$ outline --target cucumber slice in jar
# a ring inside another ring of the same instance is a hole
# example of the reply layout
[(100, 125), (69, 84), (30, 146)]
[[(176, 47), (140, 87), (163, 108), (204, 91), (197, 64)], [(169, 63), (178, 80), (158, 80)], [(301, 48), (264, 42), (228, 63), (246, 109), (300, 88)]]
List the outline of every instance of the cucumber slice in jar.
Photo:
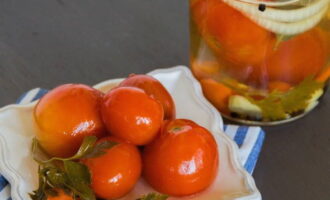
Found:
[(232, 95), (229, 99), (229, 104), (228, 104), (230, 112), (236, 113), (243, 116), (248, 116), (257, 119), (261, 119), (262, 117), (262, 111), (257, 105), (253, 104), (246, 98), (242, 96), (238, 95)]

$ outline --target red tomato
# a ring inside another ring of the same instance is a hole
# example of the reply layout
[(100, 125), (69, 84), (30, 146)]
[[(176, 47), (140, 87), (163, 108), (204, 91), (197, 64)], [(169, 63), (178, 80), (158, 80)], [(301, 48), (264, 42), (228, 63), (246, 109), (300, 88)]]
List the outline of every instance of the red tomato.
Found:
[(89, 168), (91, 175), (92, 184), (91, 186), (97, 197), (105, 199), (116, 199), (121, 197), (128, 193), (134, 186), (138, 180), (141, 174), (141, 158), (139, 150), (133, 145), (126, 143), (121, 140), (110, 137), (105, 137), (97, 142), (107, 141), (114, 141), (118, 143), (118, 144), (111, 148), (106, 150), (106, 154), (94, 158), (84, 159), (82, 162)]
[(236, 93), (234, 91), (225, 85), (212, 79), (203, 79), (199, 81), (202, 87), (204, 96), (220, 111), (227, 114), (229, 113), (228, 104), (228, 103), (230, 96), (234, 95)]
[(171, 96), (164, 86), (156, 79), (150, 76), (146, 75), (139, 75), (131, 74), (128, 78), (121, 82), (119, 86), (126, 86), (137, 87), (144, 90), (148, 95), (157, 100), (161, 103), (164, 109), (164, 118), (167, 119), (174, 119), (176, 114), (174, 101), (173, 100)]
[(195, 77), (199, 80), (211, 78), (213, 77), (220, 76), (220, 73), (223, 67), (222, 66), (219, 62), (215, 61), (200, 61), (197, 59), (195, 60), (191, 60), (190, 65), (191, 63), (191, 69)]
[(34, 110), (34, 117), (39, 130), (36, 135), (42, 147), (52, 156), (65, 157), (72, 156), (78, 149), (84, 137), (87, 136), (92, 135), (100, 137), (104, 134), (105, 130), (101, 117), (100, 111), (100, 107), (102, 99), (102, 93), (88, 86), (80, 84), (65, 84), (54, 89), (49, 92), (39, 101)]
[(263, 62), (267, 53), (272, 50), (275, 40), (274, 34), (261, 27), (245, 16), (240, 12), (220, 0), (196, 0), (191, 3), (191, 10), (193, 19), (200, 31), (203, 38), (212, 50), (222, 58), (223, 58), (230, 62), (243, 67), (248, 66), (254, 66)]
[(143, 154), (143, 173), (147, 182), (159, 192), (175, 196), (180, 196), (193, 194), (201, 191), (208, 187), (213, 181), (216, 176), (218, 167), (218, 154), (216, 141), (210, 133), (204, 128), (189, 120), (181, 119), (169, 121), (164, 123), (161, 133), (154, 141), (145, 147)]
[(103, 119), (110, 134), (136, 145), (145, 145), (155, 138), (160, 128), (163, 119), (164, 113), (162, 105), (160, 103), (149, 96), (141, 89), (133, 87), (117, 87), (104, 96), (102, 107), (102, 113)]
[(298, 35), (287, 41), (281, 42), (278, 48), (271, 57), (267, 60), (266, 65), (267, 70), (269, 77), (270, 81), (280, 81), (287, 82), (292, 84), (296, 84), (303, 80), (308, 76), (318, 74), (326, 63), (327, 56), (327, 50), (325, 44), (325, 39), (321, 30), (316, 28), (302, 34)]

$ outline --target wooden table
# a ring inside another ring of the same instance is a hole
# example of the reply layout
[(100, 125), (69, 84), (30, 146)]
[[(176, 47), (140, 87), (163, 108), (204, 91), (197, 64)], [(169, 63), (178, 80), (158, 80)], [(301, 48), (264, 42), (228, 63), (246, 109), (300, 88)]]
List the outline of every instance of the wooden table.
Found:
[[(156, 68), (168, 67), (180, 64), (188, 65), (188, 1), (166, 0), (55, 0), (0, 0), (0, 106), (11, 103), (23, 92), (34, 87), (51, 88), (59, 84), (71, 82), (94, 84), (110, 78), (123, 77), (130, 73), (144, 73)], [(263, 150), (254, 173), (257, 186), (266, 200), (321, 200), (330, 198), (330, 96), (328, 92), (325, 96), (321, 105), (306, 117), (298, 121), (286, 125), (265, 128), (267, 134)]]

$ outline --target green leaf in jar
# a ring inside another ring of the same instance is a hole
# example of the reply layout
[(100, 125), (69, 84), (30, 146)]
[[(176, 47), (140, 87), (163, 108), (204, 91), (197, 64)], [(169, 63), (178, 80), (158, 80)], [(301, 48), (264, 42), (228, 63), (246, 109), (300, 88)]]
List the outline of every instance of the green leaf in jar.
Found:
[(261, 100), (255, 100), (251, 97), (247, 96), (250, 102), (256, 105), (261, 109), (263, 118), (264, 121), (268, 121), (285, 119), (287, 116), (281, 104), (280, 100), (280, 96), (281, 94), (275, 91), (275, 92), (270, 93), (267, 97)]
[(307, 106), (309, 101), (314, 93), (318, 90), (323, 88), (325, 84), (315, 81), (311, 75), (310, 77), (308, 77), (299, 84), (292, 89), (285, 93), (281, 99), (282, 106), (285, 111), (285, 112), (289, 113), (298, 112), (296, 111), (304, 110)]
[(279, 120), (287, 118), (289, 114), (291, 114), (300, 111), (305, 110), (314, 93), (318, 90), (323, 89), (325, 83), (321, 83), (314, 80), (312, 76), (306, 78), (299, 84), (286, 92), (281, 92), (275, 91), (271, 93), (262, 100), (255, 100), (251, 95), (246, 95), (250, 102), (260, 107), (261, 111), (262, 109), (263, 120), (267, 121), (272, 120)]

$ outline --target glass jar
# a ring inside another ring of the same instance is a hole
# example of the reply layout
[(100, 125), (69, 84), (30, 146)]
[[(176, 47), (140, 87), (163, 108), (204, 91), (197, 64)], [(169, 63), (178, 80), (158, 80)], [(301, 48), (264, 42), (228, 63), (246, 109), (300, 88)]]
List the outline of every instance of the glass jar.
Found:
[(330, 0), (198, 0), (190, 0), (190, 36), (191, 42), (190, 55), (191, 68), (196, 78), (200, 81), (205, 96), (224, 116), (230, 119), (249, 124), (272, 125), (297, 119), (310, 111), (318, 104), (318, 99), (323, 95), (325, 86), (330, 74)]

